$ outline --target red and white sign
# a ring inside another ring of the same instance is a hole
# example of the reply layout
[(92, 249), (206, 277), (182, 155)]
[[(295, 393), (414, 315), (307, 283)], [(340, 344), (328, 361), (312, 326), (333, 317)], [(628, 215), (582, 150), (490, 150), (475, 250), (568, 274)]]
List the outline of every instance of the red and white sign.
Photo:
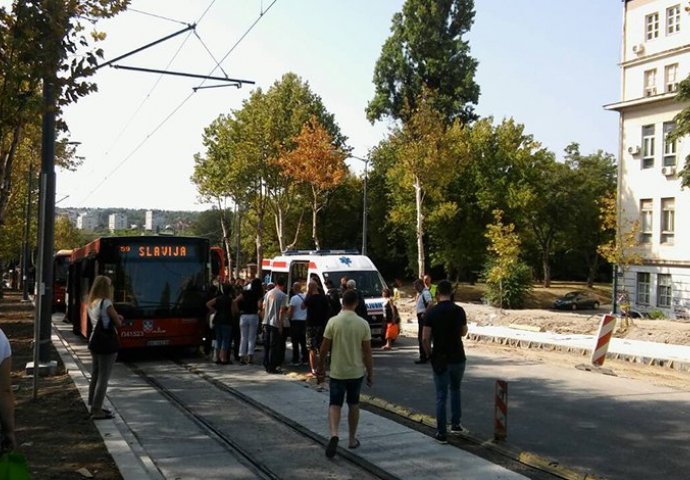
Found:
[(505, 440), (507, 436), (507, 416), (508, 394), (508, 386), (506, 381), (501, 380), (497, 380), (495, 386), (495, 408), (494, 431), (494, 436), (495, 440)]
[(596, 345), (592, 354), (591, 363), (597, 366), (603, 366), (611, 339), (616, 325), (616, 317), (612, 315), (608, 314), (603, 316), (599, 328)]

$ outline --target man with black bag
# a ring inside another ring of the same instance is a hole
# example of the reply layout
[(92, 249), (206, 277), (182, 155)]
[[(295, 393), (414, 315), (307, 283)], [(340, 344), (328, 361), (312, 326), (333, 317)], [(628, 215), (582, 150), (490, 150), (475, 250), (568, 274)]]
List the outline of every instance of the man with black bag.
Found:
[(461, 422), (461, 406), (460, 385), (465, 370), (466, 358), (462, 338), (468, 332), (466, 315), (464, 309), (454, 303), (451, 299), (453, 292), (452, 284), (446, 279), (437, 284), (437, 303), (427, 313), (424, 320), (423, 335), (423, 347), (426, 354), (431, 361), (436, 394), (436, 408), (437, 430), (435, 438), (439, 443), (447, 443), (446, 406), (448, 393), (450, 389), (451, 409), (451, 425), (450, 432), (455, 434), (464, 431)]

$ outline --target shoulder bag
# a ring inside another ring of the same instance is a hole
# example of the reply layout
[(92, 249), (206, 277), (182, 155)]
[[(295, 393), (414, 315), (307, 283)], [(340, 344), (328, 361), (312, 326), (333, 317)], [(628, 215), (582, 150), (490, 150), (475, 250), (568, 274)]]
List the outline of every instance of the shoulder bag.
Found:
[(105, 355), (117, 353), (119, 349), (119, 335), (111, 320), (109, 327), (105, 328), (102, 321), (103, 302), (102, 300), (99, 309), (98, 319), (88, 343), (89, 350), (95, 354), (100, 354)]

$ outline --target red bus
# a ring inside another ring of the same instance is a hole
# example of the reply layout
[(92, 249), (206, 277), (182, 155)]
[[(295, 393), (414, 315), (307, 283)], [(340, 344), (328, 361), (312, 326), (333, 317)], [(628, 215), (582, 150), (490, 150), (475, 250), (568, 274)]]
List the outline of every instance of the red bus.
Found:
[(211, 268), (209, 239), (194, 237), (153, 236), (101, 237), (80, 249), (73, 250), (69, 270), (67, 319), (72, 323), (74, 332), (88, 338), (91, 328), (86, 311), (89, 290), (96, 275), (105, 275), (111, 278), (113, 286), (113, 302), (116, 309), (125, 319), (120, 330), (121, 349), (153, 346), (200, 346), (207, 331), (205, 303), (208, 299), (211, 283)]
[(60, 250), (54, 255), (53, 276), (53, 300), (52, 305), (53, 311), (64, 311), (66, 306), (65, 299), (68, 274), (68, 269), (72, 250)]

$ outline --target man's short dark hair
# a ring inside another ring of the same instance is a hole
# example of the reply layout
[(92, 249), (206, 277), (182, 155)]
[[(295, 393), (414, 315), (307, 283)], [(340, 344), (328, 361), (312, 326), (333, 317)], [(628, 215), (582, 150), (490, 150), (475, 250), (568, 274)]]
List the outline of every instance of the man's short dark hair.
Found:
[(343, 293), (342, 298), (342, 302), (343, 306), (353, 307), (357, 305), (358, 303), (358, 296), (356, 291), (352, 290), (347, 290)]
[(446, 296), (450, 296), (451, 295), (453, 291), (453, 287), (450, 281), (446, 280), (441, 280), (437, 285), (436, 289), (436, 293), (439, 295)]
[(284, 287), (285, 285), (285, 279), (284, 279), (280, 277), (275, 280), (275, 285), (278, 286)]

